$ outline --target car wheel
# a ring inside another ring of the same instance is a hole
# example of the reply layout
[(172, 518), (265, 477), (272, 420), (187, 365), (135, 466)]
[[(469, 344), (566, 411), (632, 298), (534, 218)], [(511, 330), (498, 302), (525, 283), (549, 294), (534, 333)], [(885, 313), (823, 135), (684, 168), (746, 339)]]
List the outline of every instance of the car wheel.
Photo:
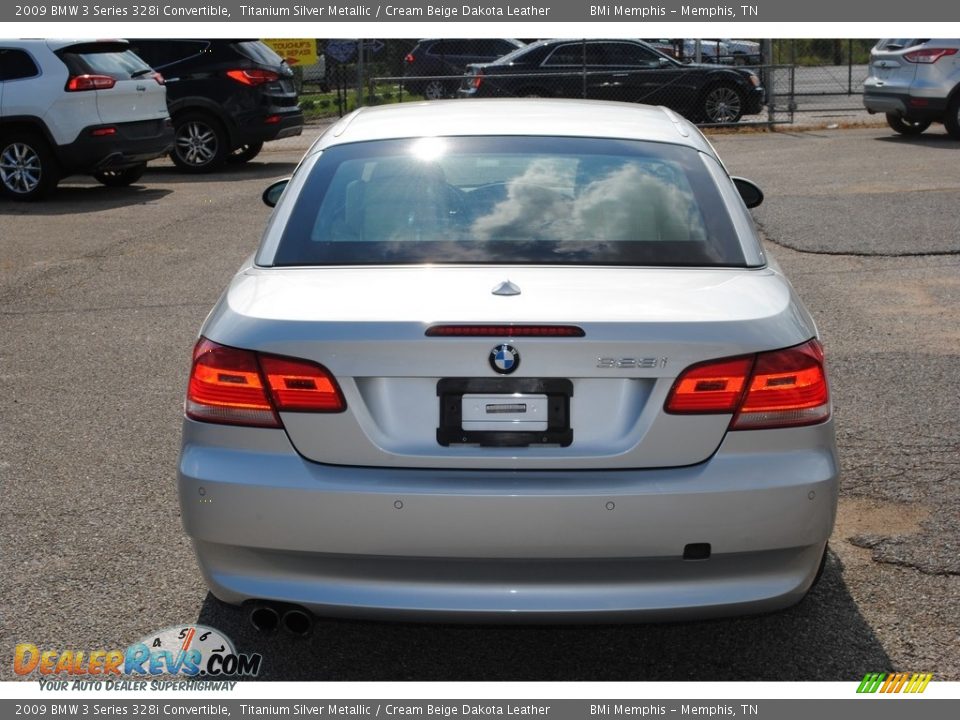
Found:
[(31, 133), (13, 133), (0, 142), (0, 189), (8, 196), (18, 200), (29, 201), (40, 199), (54, 189), (59, 181), (59, 169), (47, 143), (40, 137)]
[(924, 132), (931, 124), (929, 121), (916, 121), (907, 119), (895, 113), (886, 113), (886, 120), (890, 128), (896, 132), (903, 135), (918, 135)]
[(422, 93), (425, 99), (432, 100), (445, 99), (448, 95), (444, 83), (439, 80), (432, 80), (425, 83)]
[(960, 91), (956, 91), (948, 106), (947, 114), (944, 120), (945, 127), (950, 136), (955, 139), (960, 140)]
[(206, 173), (220, 168), (226, 161), (229, 150), (227, 136), (223, 127), (216, 119), (204, 113), (184, 113), (174, 118), (175, 132), (175, 142), (171, 157), (174, 163), (182, 170), (193, 173)]
[(741, 119), (743, 112), (743, 101), (739, 91), (735, 88), (728, 85), (719, 85), (711, 88), (704, 94), (702, 109), (702, 116), (707, 123), (735, 123)]
[(140, 179), (143, 175), (147, 166), (146, 162), (131, 167), (114, 170), (105, 170), (94, 173), (94, 178), (105, 186), (112, 187), (125, 187), (130, 185)]
[(255, 142), (242, 145), (234, 150), (227, 158), (227, 162), (231, 164), (242, 164), (251, 160), (259, 154), (263, 146), (263, 142)]

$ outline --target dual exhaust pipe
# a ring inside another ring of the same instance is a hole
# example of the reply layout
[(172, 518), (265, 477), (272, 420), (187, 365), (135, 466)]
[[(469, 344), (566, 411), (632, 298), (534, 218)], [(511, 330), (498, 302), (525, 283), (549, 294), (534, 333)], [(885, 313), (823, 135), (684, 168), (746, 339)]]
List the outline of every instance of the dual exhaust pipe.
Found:
[(258, 602), (253, 605), (249, 612), (249, 620), (254, 629), (263, 634), (272, 634), (280, 628), (293, 635), (303, 637), (309, 635), (312, 629), (314, 620), (313, 615), (305, 609), (297, 606), (266, 602)]

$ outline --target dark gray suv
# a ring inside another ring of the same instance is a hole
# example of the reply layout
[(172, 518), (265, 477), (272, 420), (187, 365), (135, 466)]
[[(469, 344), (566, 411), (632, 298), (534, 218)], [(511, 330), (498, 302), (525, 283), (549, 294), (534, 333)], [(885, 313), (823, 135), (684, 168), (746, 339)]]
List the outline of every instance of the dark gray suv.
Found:
[(477, 39), (422, 39), (404, 58), (404, 77), (418, 77), (423, 79), (406, 80), (404, 86), (409, 92), (422, 95), (429, 100), (440, 99), (455, 96), (459, 87), (461, 78), (468, 64), (491, 62), (524, 46), (523, 42), (513, 39), (487, 38)]
[(893, 130), (904, 135), (919, 135), (934, 122), (944, 123), (947, 131), (953, 138), (960, 139), (960, 39), (881, 39), (871, 51), (869, 75), (864, 84), (863, 103), (870, 113), (885, 113), (888, 123)]
[(225, 39), (138, 39), (130, 41), (135, 52), (166, 78), (168, 108), (175, 128), (175, 144), (170, 157), (181, 170), (194, 173), (210, 172), (228, 163), (243, 163), (257, 156), (265, 142), (301, 134), (304, 120), (299, 106), (293, 71), (281, 57), (259, 40)]

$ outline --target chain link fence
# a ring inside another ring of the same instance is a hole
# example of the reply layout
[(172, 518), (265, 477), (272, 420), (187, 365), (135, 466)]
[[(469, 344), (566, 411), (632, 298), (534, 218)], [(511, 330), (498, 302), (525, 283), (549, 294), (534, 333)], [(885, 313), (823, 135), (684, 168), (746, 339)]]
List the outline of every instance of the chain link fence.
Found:
[(814, 114), (824, 117), (849, 117), (853, 114), (863, 113), (862, 96), (863, 85), (869, 71), (869, 53), (876, 40), (864, 39), (786, 39), (772, 41), (773, 62), (794, 67), (794, 80), (784, 101), (792, 105), (794, 114), (802, 118)]
[[(692, 41), (650, 40), (650, 44), (684, 62), (699, 53), (703, 64), (672, 67), (638, 65), (644, 59), (629, 56), (631, 43), (568, 41), (533, 72), (505, 72), (496, 66), (477, 72), (468, 66), (492, 61), (523, 44), (511, 39), (390, 39), (386, 40), (317, 40), (322, 62), (301, 69), (303, 93), (301, 103), (308, 117), (340, 116), (360, 106), (455, 98), (541, 96), (600, 99), (665, 105), (703, 126), (727, 126), (787, 124), (803, 120), (807, 113), (822, 115), (862, 112), (861, 91), (867, 72), (866, 62), (873, 40), (774, 40), (763, 44), (753, 41), (705, 41), (691, 46)], [(619, 53), (615, 68), (605, 68), (602, 63)], [(735, 54), (734, 43), (744, 43)], [(763, 88), (762, 97), (752, 78)]]

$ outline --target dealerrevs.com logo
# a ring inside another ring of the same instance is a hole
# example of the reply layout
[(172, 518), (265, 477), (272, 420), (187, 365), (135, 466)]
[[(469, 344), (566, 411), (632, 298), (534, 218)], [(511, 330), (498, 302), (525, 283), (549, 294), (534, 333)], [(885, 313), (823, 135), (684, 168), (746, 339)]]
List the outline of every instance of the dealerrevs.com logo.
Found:
[(80, 650), (60, 649), (42, 649), (31, 643), (17, 644), (14, 654), (14, 670), (17, 675), (24, 676), (37, 673), (48, 678), (56, 677), (74, 680), (82, 678), (106, 680), (119, 677), (183, 676), (188, 677), (255, 677), (260, 671), (262, 658), (260, 654), (237, 653), (231, 640), (218, 630), (201, 624), (170, 627), (145, 637), (123, 650), (115, 649)]
[(857, 688), (857, 693), (903, 693), (914, 694), (923, 693), (932, 678), (932, 674), (928, 673), (867, 673)]

